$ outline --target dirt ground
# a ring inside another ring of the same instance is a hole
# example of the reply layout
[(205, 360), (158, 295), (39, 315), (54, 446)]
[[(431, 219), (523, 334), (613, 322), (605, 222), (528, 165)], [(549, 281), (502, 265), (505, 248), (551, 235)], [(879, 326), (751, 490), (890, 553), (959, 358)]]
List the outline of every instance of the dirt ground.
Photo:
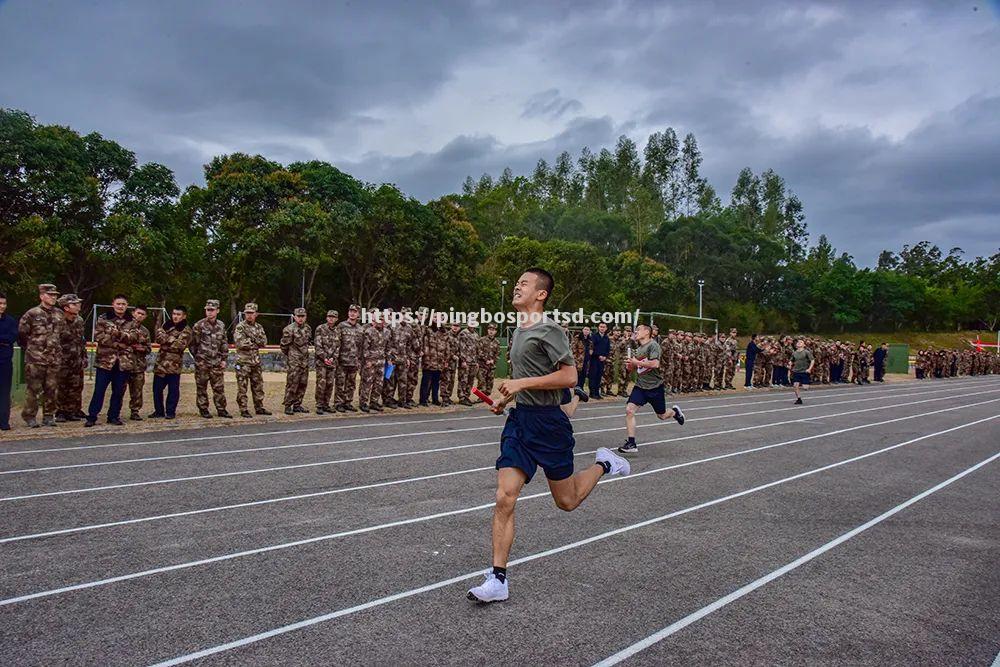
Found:
[[(231, 426), (237, 424), (283, 422), (365, 416), (362, 412), (316, 415), (312, 413), (289, 416), (284, 414), (282, 402), (284, 394), (285, 374), (278, 372), (264, 372), (265, 407), (275, 413), (270, 416), (256, 416), (251, 419), (241, 418), (236, 401), (236, 382), (234, 373), (226, 372), (227, 409), (235, 419), (204, 419), (199, 416), (195, 402), (196, 392), (193, 373), (184, 373), (181, 377), (180, 401), (177, 411), (177, 418), (169, 421), (160, 419), (137, 422), (129, 421), (128, 396), (127, 391), (121, 417), (127, 424), (123, 427), (109, 426), (101, 419), (94, 428), (85, 429), (82, 422), (61, 423), (55, 428), (67, 437), (78, 437), (86, 434), (122, 431), (138, 431), (145, 432), (178, 430), (182, 429)], [(20, 416), (22, 401), (15, 397), (11, 411), (11, 430), (0, 433), (0, 438), (7, 439), (38, 438), (42, 429), (30, 429), (25, 426)], [(433, 406), (416, 408), (412, 410), (388, 409), (381, 413), (370, 413), (369, 418), (377, 419), (396, 414), (413, 414), (418, 412), (434, 414), (484, 408), (478, 406), (471, 408), (453, 405), (447, 408)], [(152, 412), (152, 373), (147, 373), (141, 413), (143, 417)], [(303, 405), (310, 411), (314, 409), (314, 375), (310, 374), (309, 383)], [(85, 412), (93, 391), (93, 379), (86, 377), (83, 395), (83, 407)], [(706, 395), (735, 394), (743, 393), (741, 389), (722, 392), (702, 392), (683, 394), (684, 398)], [(913, 379), (913, 375), (886, 374), (886, 383), (893, 383)], [(493, 397), (498, 398), (500, 393), (494, 388)], [(501, 380), (497, 379), (494, 386), (498, 388)], [(110, 389), (105, 402), (106, 412)], [(215, 415), (213, 403), (209, 409)], [(357, 405), (357, 393), (353, 404)]]

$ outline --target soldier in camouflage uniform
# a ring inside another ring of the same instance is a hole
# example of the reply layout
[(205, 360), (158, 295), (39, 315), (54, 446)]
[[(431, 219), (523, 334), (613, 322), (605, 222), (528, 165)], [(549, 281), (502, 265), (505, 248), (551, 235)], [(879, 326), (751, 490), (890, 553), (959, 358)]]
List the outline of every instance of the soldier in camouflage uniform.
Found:
[(102, 315), (97, 319), (95, 330), (95, 339), (97, 346), (95, 361), (95, 384), (92, 399), (89, 405), (85, 427), (93, 427), (102, 410), (107, 387), (111, 385), (112, 391), (107, 417), (107, 423), (115, 425), (123, 425), (120, 415), (128, 374), (122, 367), (124, 359), (135, 340), (132, 328), (132, 319), (127, 316), (128, 301), (124, 295), (118, 294), (112, 301), (113, 312)]
[(479, 339), (476, 322), (470, 321), (465, 329), (461, 330), (458, 334), (458, 387), (459, 403), (468, 407), (474, 404), (469, 398), (478, 373), (478, 365), (479, 357), (478, 353)]
[[(177, 306), (172, 310), (170, 322), (163, 323), (155, 332), (155, 341), (160, 346), (154, 363), (153, 392), (154, 412), (147, 416), (150, 418), (158, 418), (175, 419), (179, 397), (180, 373), (183, 367), (184, 353), (192, 340), (192, 331), (187, 322), (187, 309), (183, 306)], [(164, 405), (164, 390), (166, 390), (166, 404)]]
[(205, 309), (206, 317), (198, 321), (192, 328), (192, 339), (189, 346), (195, 361), (195, 377), (197, 393), (197, 407), (202, 418), (212, 418), (209, 408), (208, 395), (208, 385), (211, 384), (213, 401), (218, 415), (223, 418), (233, 418), (226, 408), (227, 404), (225, 394), (224, 373), (228, 357), (228, 338), (224, 324), (218, 320), (219, 300), (211, 299), (206, 302)]
[(348, 319), (339, 323), (335, 329), (334, 344), (334, 351), (337, 362), (336, 379), (336, 408), (337, 412), (357, 411), (353, 404), (353, 399), (356, 389), (356, 380), (362, 357), (363, 347), (363, 329), (358, 320), (360, 313), (360, 306), (352, 304), (348, 311)]
[(440, 377), (446, 351), (449, 345), (448, 339), (450, 335), (441, 324), (439, 320), (436, 319), (424, 327), (423, 353), (419, 399), (420, 405), (426, 407), (430, 398), (435, 405), (440, 405)]
[[(394, 331), (392, 345), (394, 352), (394, 359), (395, 369), (389, 381), (389, 401), (383, 401), (384, 405), (409, 409), (414, 408), (413, 399), (413, 384), (416, 380), (416, 374), (411, 366), (413, 362), (414, 339), (420, 335), (413, 318), (410, 308), (404, 306), (400, 311), (401, 319)], [(419, 340), (415, 345), (420, 345)], [(384, 397), (387, 392), (383, 391)]]
[(461, 325), (453, 324), (446, 328), (446, 336), (443, 340), (445, 344), (442, 350), (444, 357), (440, 383), (441, 403), (446, 407), (451, 405), (455, 389), (455, 381), (458, 369), (458, 360), (459, 346), (458, 335)]
[(339, 317), (338, 310), (328, 310), (326, 316), (326, 322), (316, 327), (314, 334), (314, 363), (316, 375), (315, 398), (316, 414), (332, 413), (336, 410), (330, 406), (330, 402), (336, 383), (336, 373), (337, 363), (334, 353), (335, 330)]
[(305, 309), (300, 307), (293, 310), (293, 322), (289, 324), (283, 329), (280, 341), (281, 349), (286, 358), (287, 371), (285, 392), (283, 401), (285, 415), (291, 415), (297, 413), (306, 413), (310, 412), (301, 405), (306, 391), (309, 372), (309, 347), (312, 337), (312, 329), (306, 322), (307, 313)]
[(587, 376), (591, 344), (591, 340), (590, 336), (591, 332), (590, 328), (585, 326), (580, 333), (573, 336), (571, 345), (578, 376), (578, 382), (577, 386), (582, 387)]
[(130, 419), (134, 421), (142, 421), (140, 412), (143, 404), (143, 395), (147, 357), (151, 350), (151, 337), (148, 330), (141, 324), (147, 318), (147, 310), (145, 306), (139, 305), (132, 310), (132, 319), (127, 326), (132, 339), (130, 346), (123, 353), (120, 358), (120, 364), (121, 370), (128, 374), (127, 379), (127, 385), (129, 396)]
[(385, 319), (380, 316), (375, 318), (372, 323), (364, 328), (362, 340), (362, 356), (361, 383), (359, 393), (359, 407), (362, 412), (376, 411), (381, 413), (382, 409), (380, 403), (385, 375), (385, 369), (387, 360), (391, 361), (390, 355), (391, 349), (391, 330), (385, 326)]
[(43, 423), (47, 426), (56, 426), (54, 415), (57, 408), (59, 362), (61, 356), (60, 339), (63, 316), (54, 308), (59, 294), (54, 285), (41, 283), (38, 287), (40, 304), (26, 312), (20, 319), (18, 331), (19, 344), (24, 352), (26, 390), (22, 416), (26, 424), (33, 429), (39, 427), (36, 418), (39, 406), (43, 409)]
[(66, 294), (58, 298), (58, 305), (63, 313), (63, 324), (60, 331), (60, 344), (61, 352), (58, 375), (58, 408), (56, 415), (56, 422), (77, 421), (87, 416), (82, 410), (82, 396), (84, 381), (84, 371), (87, 365), (87, 357), (84, 320), (79, 316), (82, 301), (74, 294)]
[(233, 338), (235, 353), (235, 367), (237, 390), (237, 402), (242, 418), (252, 418), (247, 399), (247, 390), (249, 386), (253, 399), (256, 415), (271, 415), (264, 407), (264, 388), (259, 350), (267, 345), (266, 331), (257, 321), (259, 309), (257, 303), (246, 303), (244, 309), (244, 318), (235, 327)]
[(724, 389), (734, 389), (733, 380), (738, 359), (738, 344), (737, 331), (734, 327), (730, 332), (724, 343), (725, 348), (724, 361)]
[[(491, 395), (493, 390), (495, 369), (499, 353), (499, 341), (497, 337), (497, 325), (490, 323), (487, 328), (487, 335), (479, 339), (477, 354), (478, 358), (478, 377), (475, 385), (485, 394)], [(477, 397), (476, 402), (482, 402)]]
[(423, 318), (427, 318), (427, 308), (421, 308), (420, 317), (415, 319), (410, 325), (412, 330), (407, 361), (406, 390), (400, 392), (399, 399), (407, 409), (415, 407), (414, 397), (417, 386), (422, 383), (422, 379), (419, 375), (422, 364), (422, 359), (426, 349), (425, 345), (429, 324)]

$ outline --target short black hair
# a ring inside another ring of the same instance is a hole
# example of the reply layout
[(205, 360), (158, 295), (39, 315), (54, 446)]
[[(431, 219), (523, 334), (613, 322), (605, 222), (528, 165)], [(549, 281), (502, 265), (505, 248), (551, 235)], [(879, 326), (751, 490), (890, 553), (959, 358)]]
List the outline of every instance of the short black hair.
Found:
[(752, 333), (751, 336), (751, 340), (755, 340), (756, 339), (758, 334), (756, 333)]
[(187, 314), (188, 310), (186, 306), (182, 305), (178, 305), (173, 307), (173, 310), (177, 310)]
[(147, 312), (148, 310), (145, 304), (140, 304), (133, 307), (133, 311), (138, 310), (142, 310), (143, 312)]
[(7, 298), (7, 296), (5, 292), (0, 291), (0, 299), (2, 299), (6, 300)]
[(127, 303), (128, 299), (126, 295), (122, 293), (118, 293), (113, 297), (112, 302), (116, 300), (121, 299), (125, 300)]
[(539, 267), (532, 267), (525, 270), (525, 273), (533, 273), (539, 280), (541, 289), (547, 291), (547, 296), (545, 300), (546, 302), (554, 289), (554, 277), (546, 270)]

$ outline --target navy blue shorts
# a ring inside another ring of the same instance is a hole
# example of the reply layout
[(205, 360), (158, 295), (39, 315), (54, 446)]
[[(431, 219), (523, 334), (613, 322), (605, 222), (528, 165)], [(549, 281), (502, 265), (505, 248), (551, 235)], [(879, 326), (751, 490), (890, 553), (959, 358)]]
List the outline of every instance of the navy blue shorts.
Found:
[(793, 384), (798, 383), (802, 385), (809, 385), (811, 380), (810, 379), (810, 374), (807, 372), (794, 372), (792, 380)]
[(657, 415), (664, 414), (667, 410), (665, 400), (665, 392), (664, 385), (661, 384), (652, 389), (642, 389), (637, 385), (633, 387), (627, 402), (640, 406), (649, 403)]
[(571, 422), (559, 406), (517, 406), (511, 410), (501, 435), (500, 456), (496, 462), (496, 469), (512, 467), (522, 470), (530, 481), (539, 465), (548, 479), (557, 481), (570, 477), (574, 472), (573, 449), (575, 444)]

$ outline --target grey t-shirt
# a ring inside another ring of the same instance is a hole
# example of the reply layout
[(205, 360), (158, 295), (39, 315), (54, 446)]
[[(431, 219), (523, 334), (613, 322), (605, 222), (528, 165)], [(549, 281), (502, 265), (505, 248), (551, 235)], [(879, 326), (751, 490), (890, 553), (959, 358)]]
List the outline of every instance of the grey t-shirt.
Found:
[(809, 350), (804, 348), (801, 350), (795, 350), (792, 354), (793, 368), (793, 372), (804, 372), (808, 371), (809, 367), (812, 363), (814, 359), (814, 354)]
[[(546, 319), (530, 327), (525, 328), (519, 327), (514, 330), (511, 338), (510, 357), (513, 379), (544, 376), (556, 371), (563, 365), (575, 366), (575, 362), (566, 335), (562, 329), (554, 320)], [(527, 406), (560, 406), (563, 390), (555, 390), (526, 390), (516, 393), (516, 404)]]
[[(636, 384), (639, 388), (647, 390), (655, 388), (663, 383), (661, 368), (639, 368), (638, 371)], [(654, 340), (652, 339), (645, 344), (640, 346), (634, 350), (633, 355), (636, 359), (652, 360), (661, 358), (661, 346)]]

